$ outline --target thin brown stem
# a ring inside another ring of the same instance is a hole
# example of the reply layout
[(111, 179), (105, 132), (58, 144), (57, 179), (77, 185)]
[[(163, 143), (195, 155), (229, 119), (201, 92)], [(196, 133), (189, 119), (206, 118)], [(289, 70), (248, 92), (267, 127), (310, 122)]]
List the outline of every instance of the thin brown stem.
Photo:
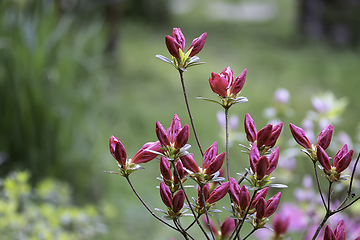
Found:
[(206, 205), (204, 192), (203, 190), (203, 186), (201, 186), (201, 192), (202, 200), (205, 211), (206, 221), (207, 219), (207, 224), (213, 239), (215, 240), (215, 236), (213, 230), (212, 230), (209, 217)]
[(253, 230), (242, 240), (245, 240), (254, 233), (257, 229), (255, 228), (251, 229)]
[(315, 175), (316, 179), (319, 192), (320, 195), (324, 206), (326, 210), (327, 212), (328, 210), (328, 208), (323, 195), (322, 192), (319, 179), (318, 176), (316, 165), (316, 162), (313, 162)]
[(129, 176), (124, 177), (126, 178), (131, 188), (137, 197), (144, 206), (150, 213), (153, 216), (158, 220), (161, 222), (174, 230), (178, 231), (178, 229), (169, 224), (157, 216), (147, 205), (142, 199), (137, 192), (133, 186), (129, 178)]
[(226, 161), (227, 175), (227, 179), (228, 181), (230, 180), (230, 176), (229, 159), (229, 123), (228, 112), (229, 108), (225, 108), (225, 124), (226, 140)]
[(198, 147), (202, 156), (203, 156), (203, 151), (197, 134), (193, 120), (192, 113), (191, 115), (190, 107), (188, 101), (185, 85), (183, 77), (183, 72), (180, 70), (179, 70), (181, 81), (184, 97), (187, 109), (191, 124), (194, 134)]

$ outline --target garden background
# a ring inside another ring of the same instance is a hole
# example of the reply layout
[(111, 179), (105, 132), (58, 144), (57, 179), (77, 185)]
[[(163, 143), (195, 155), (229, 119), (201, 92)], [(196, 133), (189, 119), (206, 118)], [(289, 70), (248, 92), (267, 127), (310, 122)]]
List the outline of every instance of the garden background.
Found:
[[(328, 118), (334, 120), (336, 134), (344, 130), (352, 140), (356, 154), (359, 150), (360, 52), (358, 30), (360, 14), (332, 15), (333, 6), (325, 8), (324, 32), (311, 25), (316, 23), (306, 21), (306, 1), (284, 0), (258, 1), (238, 0), (125, 0), (121, 1), (49, 0), (36, 1), (14, 0), (1, 0), (0, 5), (0, 173), (2, 180), (0, 206), (0, 235), (6, 239), (171, 239), (181, 239), (147, 213), (136, 198), (124, 179), (116, 175), (106, 174), (102, 170), (116, 171), (116, 162), (109, 153), (108, 140), (111, 135), (117, 136), (124, 145), (130, 158), (146, 142), (156, 140), (155, 122), (160, 121), (166, 128), (176, 112), (183, 123), (189, 123), (178, 74), (174, 68), (155, 58), (157, 53), (169, 57), (164, 40), (165, 35), (171, 35), (172, 27), (180, 27), (190, 46), (190, 41), (204, 32), (208, 33), (206, 44), (198, 55), (206, 64), (188, 69), (184, 76), (193, 115), (201, 143), (206, 148), (215, 141), (222, 142), (223, 136), (216, 117), (219, 106), (195, 98), (199, 96), (215, 98), (207, 82), (211, 72), (218, 72), (230, 65), (236, 77), (244, 68), (248, 69), (247, 79), (241, 95), (248, 98), (250, 102), (231, 108), (230, 115), (238, 115), (240, 123), (237, 132), (243, 132), (243, 117), (248, 111), (259, 127), (268, 123), (265, 108), (277, 107), (273, 97), (276, 89), (283, 88), (289, 90), (291, 98), (280, 117), (284, 124), (281, 140), (284, 144), (290, 139), (289, 122), (299, 125), (313, 107), (311, 98), (327, 93), (335, 106)], [(151, 208), (164, 208), (157, 188), (159, 169), (157, 162), (153, 160), (131, 176), (134, 185)], [(297, 171), (287, 184), (291, 187), (283, 192), (282, 202), (293, 201), (292, 188), (300, 184), (307, 167), (305, 157), (296, 157)], [(235, 140), (231, 148), (232, 175), (248, 166), (248, 157), (241, 152), (240, 142)], [(189, 139), (197, 162), (201, 162), (193, 135)], [(360, 10), (359, 3), (351, 7), (353, 13)], [(226, 148), (220, 144), (220, 152)]]

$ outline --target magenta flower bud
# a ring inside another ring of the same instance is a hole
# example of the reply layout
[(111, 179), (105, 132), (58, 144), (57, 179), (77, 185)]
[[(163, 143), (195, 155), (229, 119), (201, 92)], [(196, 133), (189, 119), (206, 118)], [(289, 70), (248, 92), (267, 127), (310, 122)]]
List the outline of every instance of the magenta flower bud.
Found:
[(280, 201), (281, 196), (281, 192), (279, 192), (272, 197), (266, 202), (266, 206), (265, 217), (269, 217), (270, 216), (276, 211)]
[(202, 49), (204, 45), (206, 40), (207, 34), (205, 31), (204, 33), (197, 38), (195, 38), (192, 42), (191, 46), (189, 47), (188, 51), (192, 48), (191, 52), (189, 56), (190, 57), (192, 57), (199, 53)]
[(272, 151), (268, 159), (269, 165), (268, 169), (267, 170), (266, 175), (270, 175), (276, 168), (278, 163), (279, 155), (279, 147), (278, 147)]
[(351, 150), (345, 154), (339, 161), (336, 162), (338, 163), (333, 165), (336, 167), (336, 172), (339, 173), (340, 173), (346, 169), (349, 165), (352, 159), (353, 155), (353, 150)]
[(126, 151), (123, 145), (115, 136), (111, 136), (109, 140), (109, 144), (110, 152), (114, 158), (118, 161), (118, 163), (122, 166), (126, 165), (126, 160), (127, 156)]
[(213, 92), (217, 94), (221, 97), (225, 98), (227, 95), (228, 79), (216, 73), (212, 72), (211, 75), (211, 77), (209, 77), (209, 83), (211, 88)]
[(262, 156), (256, 164), (256, 175), (258, 180), (261, 180), (266, 174), (268, 167), (269, 169), (269, 165), (268, 158), (266, 156)]
[(337, 165), (339, 160), (348, 152), (348, 148), (347, 144), (344, 144), (342, 148), (335, 154), (333, 161), (333, 166), (336, 166)]
[(282, 122), (278, 124), (274, 126), (273, 126), (271, 135), (267, 141), (264, 145), (271, 148), (275, 145), (277, 140), (279, 137), (282, 130), (283, 124)]
[(207, 168), (210, 163), (218, 154), (218, 143), (216, 142), (214, 142), (205, 152), (203, 156), (203, 168)]
[(182, 163), (184, 167), (194, 173), (196, 173), (200, 172), (200, 169), (195, 161), (193, 157), (193, 154), (188, 154), (180, 157)]
[(204, 172), (204, 174), (211, 175), (219, 171), (223, 164), (225, 156), (225, 153), (223, 152), (211, 160), (211, 161), (208, 165)]
[[(203, 186), (203, 190), (205, 202), (207, 201), (210, 196), (209, 185), (210, 184), (207, 184)], [(201, 207), (203, 207), (203, 200), (201, 192), (201, 188), (202, 187), (198, 186), (198, 205)]]
[(240, 206), (240, 193), (241, 189), (239, 185), (236, 180), (232, 177), (231, 176), (229, 181), (230, 183), (229, 189), (230, 187), (230, 193), (232, 197), (232, 198), (236, 205)]
[(248, 206), (250, 202), (250, 194), (248, 190), (245, 186), (246, 185), (243, 185), (240, 192), (239, 199), (240, 204), (239, 205), (242, 210), (245, 210)]
[(322, 147), (320, 146), (318, 146), (317, 149), (317, 158), (319, 162), (324, 169), (328, 171), (331, 170), (331, 166), (328, 155), (326, 153)]
[(257, 130), (254, 121), (251, 117), (249, 113), (246, 113), (244, 123), (246, 136), (248, 141), (251, 142), (252, 142), (256, 141), (257, 137)]
[[(179, 174), (180, 179), (183, 179), (184, 178), (186, 174), (184, 170), (182, 162), (179, 160), (178, 160), (175, 166)], [(175, 184), (179, 182), (181, 180), (179, 180), (175, 171), (174, 169), (174, 182)]]
[(171, 208), (173, 207), (172, 202), (173, 199), (172, 194), (169, 188), (164, 182), (160, 182), (160, 195), (163, 202), (167, 207)]
[(181, 45), (179, 43), (178, 44), (174, 38), (167, 35), (166, 37), (165, 35), (165, 42), (168, 50), (170, 54), (174, 57), (178, 59), (180, 59), (179, 49), (181, 49)]
[(230, 95), (234, 94), (233, 95), (235, 96), (241, 91), (244, 85), (246, 79), (247, 69), (244, 69), (240, 75), (236, 77), (236, 78), (233, 83), (230, 91)]
[(164, 179), (169, 180), (173, 179), (172, 178), (170, 167), (170, 165), (168, 161), (165, 157), (161, 156), (160, 163), (160, 171)]
[(235, 228), (235, 220), (231, 218), (227, 217), (223, 222), (220, 227), (220, 228), (222, 239), (226, 239), (230, 237)]
[(322, 239), (327, 240), (336, 240), (336, 238), (333, 232), (329, 226), (328, 224), (325, 228), (324, 234), (324, 238)]
[(256, 145), (257, 144), (252, 144), (251, 148), (249, 152), (250, 167), (255, 174), (256, 170), (256, 164), (258, 161), (260, 157), (260, 154), (258, 149)]
[(304, 130), (298, 127), (291, 123), (289, 124), (291, 132), (296, 142), (303, 147), (307, 149), (312, 149), (312, 146), (308, 138), (306, 137), (305, 132)]
[(206, 203), (211, 204), (216, 202), (223, 198), (227, 193), (229, 189), (230, 184), (229, 180), (228, 182), (222, 184), (214, 189), (211, 193), (209, 197), (206, 201)]
[(345, 226), (343, 218), (342, 220), (340, 220), (334, 230), (334, 234), (336, 238), (336, 240), (345, 240)]
[(286, 217), (279, 215), (281, 214), (275, 214), (272, 220), (273, 225), (273, 229), (275, 233), (276, 236), (279, 236), (285, 234), (287, 229), (289, 225), (290, 220), (290, 216), (284, 216)]
[(176, 42), (180, 45), (180, 49), (181, 48), (183, 52), (185, 48), (185, 42), (186, 44), (185, 38), (180, 28), (173, 28), (172, 35), (172, 36)]
[(163, 151), (161, 148), (160, 142), (158, 141), (156, 142), (149, 142), (143, 145), (142, 147), (135, 155), (132, 159), (131, 162), (135, 164), (145, 163), (150, 161), (154, 159), (159, 155), (157, 154), (146, 150), (149, 150), (162, 153)]
[(261, 129), (259, 131), (257, 135), (257, 146), (260, 147), (264, 145), (269, 139), (272, 133), (272, 126), (273, 125), (269, 124), (267, 125)]
[(209, 225), (210, 224), (211, 229), (215, 236), (217, 237), (219, 236), (219, 232), (214, 223), (209, 217), (209, 224), (208, 223), (207, 218), (205, 215), (202, 218), (203, 222), (204, 220), (205, 226), (208, 230), (210, 230), (209, 227)]
[(262, 219), (265, 215), (266, 208), (266, 204), (265, 199), (261, 197), (258, 201), (255, 207), (256, 211), (256, 218), (258, 219)]
[(184, 204), (185, 196), (184, 192), (183, 190), (179, 190), (174, 196), (172, 200), (173, 210), (175, 213), (179, 212), (182, 208)]
[(170, 141), (169, 141), (167, 132), (160, 122), (158, 120), (156, 123), (156, 134), (158, 139), (163, 146), (167, 146), (170, 145)]
[(173, 118), (168, 129), (167, 130), (167, 136), (170, 142), (171, 143), (175, 143), (177, 136), (181, 130), (181, 121), (177, 114), (174, 114)]
[(250, 208), (251, 209), (255, 208), (255, 207), (257, 203), (260, 199), (260, 198), (264, 198), (264, 200), (266, 196), (268, 191), (269, 187), (265, 187), (267, 188), (264, 188), (258, 191), (255, 196), (252, 204)]
[(189, 128), (188, 124), (185, 124), (184, 126), (179, 132), (176, 136), (175, 141), (174, 147), (177, 149), (181, 149), (188, 141), (189, 135)]
[(331, 142), (333, 131), (333, 126), (331, 125), (329, 125), (323, 129), (318, 136), (317, 141), (317, 146), (321, 146), (325, 151), (327, 149)]

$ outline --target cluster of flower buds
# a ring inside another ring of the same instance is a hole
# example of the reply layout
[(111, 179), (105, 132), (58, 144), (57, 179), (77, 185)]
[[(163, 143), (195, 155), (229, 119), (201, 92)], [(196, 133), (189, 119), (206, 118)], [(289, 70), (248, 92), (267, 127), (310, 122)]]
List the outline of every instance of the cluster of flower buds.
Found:
[(185, 182), (187, 178), (185, 178), (186, 174), (184, 170), (183, 165), (181, 161), (177, 161), (175, 165), (176, 171), (177, 169), (178, 174), (177, 175), (174, 168), (173, 173), (172, 175), (171, 168), (171, 167), (168, 160), (163, 156), (161, 156), (160, 161), (160, 170), (162, 177), (163, 182), (169, 187), (172, 193), (176, 192), (180, 187), (180, 180), (183, 184)]
[(200, 36), (192, 41), (192, 43), (188, 50), (185, 53), (185, 42), (186, 44), (185, 38), (180, 28), (173, 28), (172, 36), (167, 35), (165, 38), (166, 45), (169, 52), (173, 57), (173, 61), (172, 61), (165, 57), (157, 54), (157, 58), (161, 60), (171, 64), (180, 71), (186, 71), (186, 68), (192, 66), (202, 64), (199, 60), (200, 59), (194, 55), (198, 54), (201, 51), (206, 41), (207, 33), (205, 32)]
[(304, 130), (302, 128), (298, 127), (291, 123), (289, 124), (291, 132), (296, 142), (300, 145), (305, 148), (304, 151), (314, 162), (317, 162), (317, 151), (318, 147), (320, 147), (324, 150), (326, 150), (329, 146), (331, 142), (333, 131), (333, 126), (331, 125), (326, 126), (320, 133), (318, 136), (316, 145), (311, 144), (309, 139), (307, 137)]
[(304, 130), (290, 123), (290, 129), (295, 140), (300, 145), (305, 148), (304, 152), (308, 155), (313, 162), (317, 162), (318, 161), (321, 165), (325, 174), (330, 182), (333, 182), (341, 179), (341, 173), (349, 166), (353, 156), (353, 150), (348, 151), (348, 147), (345, 143), (342, 148), (336, 153), (333, 159), (333, 164), (331, 165), (329, 157), (325, 151), (329, 146), (331, 142), (333, 131), (333, 126), (331, 125), (326, 126), (320, 133), (318, 136), (316, 145), (312, 145), (309, 140), (306, 136)]
[(156, 134), (158, 139), (162, 145), (163, 153), (168, 160), (175, 160), (182, 154), (181, 150), (186, 144), (188, 140), (189, 136), (189, 127), (187, 123), (181, 128), (181, 122), (179, 117), (175, 114), (171, 122), (170, 126), (166, 131), (159, 121), (156, 122)]
[(244, 123), (245, 131), (247, 140), (254, 145), (255, 144), (258, 148), (261, 155), (263, 155), (267, 153), (270, 148), (274, 147), (279, 137), (282, 130), (283, 125), (282, 121), (274, 126), (272, 124), (268, 124), (264, 127), (258, 131), (257, 130), (254, 120), (251, 117), (249, 113), (248, 112), (245, 116)]
[[(210, 225), (212, 231), (217, 239), (222, 240), (228, 239), (231, 235), (235, 228), (235, 223), (234, 219), (228, 217), (224, 220), (220, 226), (220, 230), (218, 230), (214, 223), (210, 218), (209, 221), (210, 224), (208, 224), (207, 219), (205, 216), (202, 218), (204, 222), (206, 227), (208, 228), (208, 225)], [(210, 230), (209, 228), (208, 230)]]
[(159, 153), (163, 152), (160, 145), (159, 141), (155, 142), (149, 142), (144, 144), (141, 148), (134, 156), (132, 159), (127, 159), (127, 154), (125, 148), (121, 142), (115, 136), (111, 136), (109, 140), (109, 144), (110, 152), (115, 159), (117, 160), (119, 169), (121, 175), (126, 177), (134, 171), (140, 168), (139, 164), (148, 162), (154, 159), (159, 155), (154, 152), (159, 152)]
[[(213, 206), (227, 194), (230, 186), (230, 182), (226, 182), (221, 184), (221, 185), (217, 187), (210, 193), (209, 188), (209, 184), (204, 185), (203, 187), (199, 186), (198, 187), (198, 197), (197, 202), (195, 206), (195, 209), (198, 214), (203, 214)], [(205, 209), (206, 206), (206, 211)]]
[(168, 208), (167, 214), (171, 219), (175, 219), (181, 216), (182, 213), (181, 210), (183, 208), (185, 199), (185, 195), (183, 190), (179, 190), (176, 194), (173, 194), (169, 188), (164, 182), (160, 182), (160, 195), (163, 202)]
[(219, 171), (224, 162), (225, 156), (224, 152), (218, 154), (218, 143), (214, 142), (205, 152), (203, 156), (203, 161), (202, 168), (199, 167), (193, 158), (193, 154), (188, 154), (181, 157), (180, 158), (184, 166), (190, 174), (190, 177), (194, 179), (200, 186), (202, 186), (209, 182), (211, 182), (223, 180), (223, 178), (219, 178)]

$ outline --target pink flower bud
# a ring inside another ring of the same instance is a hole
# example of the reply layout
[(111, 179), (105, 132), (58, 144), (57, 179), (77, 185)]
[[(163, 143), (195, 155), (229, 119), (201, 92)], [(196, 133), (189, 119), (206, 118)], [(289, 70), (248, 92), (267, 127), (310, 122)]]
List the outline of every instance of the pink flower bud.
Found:
[(271, 135), (270, 137), (264, 145), (271, 148), (276, 144), (276, 142), (280, 135), (283, 125), (282, 121), (281, 123), (277, 124), (278, 125), (273, 126)]
[(184, 204), (185, 196), (185, 195), (183, 190), (179, 190), (174, 196), (172, 202), (173, 207), (173, 211), (176, 213), (180, 211), (182, 208)]
[(337, 163), (336, 166), (334, 163), (334, 165), (336, 168), (336, 172), (340, 173), (346, 169), (349, 165), (352, 159), (353, 155), (353, 150), (351, 150), (343, 156)]
[(335, 154), (333, 161), (333, 166), (337, 166), (339, 160), (348, 152), (348, 148), (347, 144), (344, 144), (342, 148)]
[[(203, 192), (205, 201), (205, 203), (210, 196), (209, 185), (209, 184), (207, 184), (203, 186)], [(201, 187), (199, 185), (198, 187), (198, 205), (201, 207), (203, 207), (203, 200), (201, 191)]]
[(251, 209), (255, 208), (256, 205), (260, 199), (260, 198), (264, 198), (264, 200), (266, 196), (269, 188), (267, 187), (265, 188), (264, 188), (258, 191), (255, 196), (252, 204), (250, 208)]
[(286, 217), (279, 215), (281, 214), (275, 214), (272, 220), (273, 226), (274, 231), (276, 236), (279, 236), (285, 233), (289, 225), (290, 220), (290, 216), (284, 216)]
[(226, 239), (230, 237), (235, 228), (235, 220), (231, 218), (227, 217), (223, 222), (220, 227), (220, 228), (222, 239)]
[(207, 168), (210, 163), (213, 159), (214, 158), (218, 155), (218, 143), (216, 142), (214, 142), (205, 152), (203, 156), (203, 168)]
[(343, 218), (342, 220), (340, 220), (334, 230), (334, 233), (336, 240), (345, 240), (345, 226)]
[(161, 156), (160, 163), (160, 171), (164, 179), (169, 180), (173, 179), (172, 178), (170, 167), (170, 165), (168, 161), (165, 157)]
[(135, 164), (145, 163), (150, 161), (157, 157), (159, 155), (157, 154), (146, 150), (149, 150), (162, 153), (164, 151), (161, 149), (160, 142), (158, 141), (156, 142), (149, 142), (143, 145), (142, 147), (135, 155), (132, 159), (131, 162)]
[(165, 42), (168, 50), (170, 54), (174, 57), (178, 59), (180, 59), (179, 49), (181, 49), (181, 45), (180, 44), (176, 42), (174, 38), (167, 35), (166, 37), (165, 35)]
[(204, 172), (204, 174), (211, 175), (215, 173), (220, 170), (220, 169), (223, 164), (225, 156), (225, 153), (223, 152), (211, 160), (211, 161), (208, 165)]
[(127, 156), (126, 151), (123, 145), (115, 136), (111, 136), (109, 140), (109, 144), (110, 152), (114, 158), (118, 161), (118, 163), (122, 166), (126, 165), (126, 160)]
[(237, 77), (236, 78), (233, 83), (230, 91), (230, 95), (232, 94), (236, 96), (242, 89), (244, 85), (246, 79), (247, 69), (244, 69), (242, 73)]
[(266, 208), (265, 217), (268, 217), (272, 215), (276, 210), (279, 204), (281, 196), (281, 192), (278, 192), (278, 193), (269, 199), (266, 203)]
[(248, 190), (245, 186), (246, 185), (243, 185), (240, 192), (239, 199), (240, 204), (239, 205), (242, 210), (245, 210), (248, 206), (250, 202), (250, 194)]
[(239, 185), (236, 180), (232, 177), (231, 176), (229, 181), (230, 183), (229, 189), (230, 187), (230, 193), (232, 197), (232, 198), (236, 205), (240, 206), (240, 193), (241, 189)]
[(230, 184), (229, 180), (228, 182), (222, 184), (214, 189), (211, 193), (209, 197), (206, 201), (206, 203), (211, 204), (216, 202), (223, 198), (227, 193), (229, 189)]
[(202, 49), (204, 45), (206, 40), (207, 34), (205, 31), (204, 33), (197, 38), (195, 38), (192, 42), (191, 46), (189, 47), (189, 51), (192, 47), (192, 50), (189, 56), (190, 57), (194, 56), (199, 53)]
[(176, 136), (175, 141), (174, 147), (177, 149), (181, 149), (188, 141), (189, 135), (189, 128), (188, 124), (185, 124), (184, 126), (179, 132)]
[(225, 98), (227, 95), (227, 91), (228, 83), (227, 79), (219, 74), (212, 72), (211, 75), (211, 77), (209, 77), (209, 83), (212, 90), (212, 91), (220, 96)]
[(317, 149), (317, 158), (319, 162), (324, 169), (329, 171), (330, 169), (331, 171), (331, 166), (328, 155), (326, 153), (322, 147), (320, 146), (318, 146)]
[(268, 159), (269, 162), (269, 166), (267, 170), (266, 175), (270, 175), (276, 168), (278, 163), (279, 155), (279, 147), (278, 147), (272, 151)]
[(256, 217), (257, 219), (261, 219), (265, 216), (266, 204), (265, 199), (261, 197), (258, 201), (255, 207), (256, 211)]
[(171, 143), (175, 143), (177, 135), (178, 135), (181, 129), (181, 121), (177, 114), (174, 114), (172, 121), (171, 120), (170, 126), (167, 130), (167, 136), (170, 142)]
[(256, 141), (257, 137), (257, 130), (254, 121), (251, 117), (249, 113), (246, 113), (244, 123), (245, 127), (245, 131), (247, 139), (249, 142), (253, 142)]
[(333, 232), (329, 226), (328, 224), (325, 228), (324, 234), (324, 238), (322, 239), (327, 240), (336, 240), (336, 238)]
[(184, 167), (194, 173), (196, 173), (200, 172), (200, 170), (198, 166), (193, 157), (193, 154), (188, 154), (179, 158), (181, 159), (183, 166), (184, 164)]
[(306, 137), (305, 132), (304, 130), (298, 127), (291, 123), (290, 124), (290, 129), (293, 136), (296, 142), (303, 147), (307, 149), (312, 149), (312, 146), (308, 138)]
[(160, 195), (163, 202), (167, 207), (171, 208), (173, 207), (172, 202), (173, 199), (172, 194), (169, 188), (164, 182), (160, 182)]
[(260, 154), (258, 149), (256, 145), (257, 144), (252, 144), (251, 148), (249, 152), (250, 167), (255, 174), (256, 170), (256, 164), (258, 161), (260, 157)]
[(183, 52), (185, 48), (185, 43), (186, 43), (184, 35), (183, 36), (182, 32), (180, 28), (173, 28), (172, 35), (172, 36), (176, 42), (180, 45), (180, 49), (181, 48)]
[(167, 146), (170, 145), (170, 142), (168, 138), (167, 132), (160, 122), (158, 120), (156, 123), (156, 134), (158, 139), (163, 146)]
[[(175, 166), (178, 172), (180, 179), (183, 179), (184, 178), (186, 174), (184, 170), (182, 162), (179, 160), (178, 160)], [(175, 174), (175, 169), (174, 172), (174, 182), (175, 184), (179, 182), (180, 180), (178, 178), (176, 172)]]
[(262, 156), (256, 164), (256, 175), (258, 180), (261, 180), (266, 174), (267, 170), (269, 166), (268, 158), (266, 156)]
[(331, 142), (333, 131), (333, 126), (331, 125), (329, 125), (323, 129), (318, 136), (317, 142), (317, 146), (321, 146), (325, 151), (327, 149)]
[(267, 125), (261, 129), (259, 131), (257, 135), (257, 146), (260, 147), (264, 145), (269, 139), (272, 133), (272, 126), (273, 125), (269, 124)]

